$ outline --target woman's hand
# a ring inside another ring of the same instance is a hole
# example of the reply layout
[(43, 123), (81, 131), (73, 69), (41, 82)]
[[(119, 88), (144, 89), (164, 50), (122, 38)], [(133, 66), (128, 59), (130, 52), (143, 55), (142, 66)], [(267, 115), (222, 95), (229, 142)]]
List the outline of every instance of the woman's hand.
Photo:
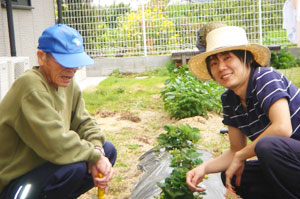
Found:
[(244, 160), (240, 158), (239, 157), (238, 152), (237, 152), (234, 157), (232, 161), (227, 169), (225, 173), (226, 177), (226, 187), (231, 190), (234, 190), (234, 188), (231, 183), (232, 179), (235, 174), (236, 177), (236, 182), (235, 182), (237, 186), (240, 186), (242, 173), (244, 168)]
[(206, 173), (205, 172), (205, 168), (204, 164), (201, 165), (193, 169), (186, 173), (186, 182), (189, 189), (196, 192), (201, 192), (205, 191), (205, 189), (197, 186), (203, 179)]

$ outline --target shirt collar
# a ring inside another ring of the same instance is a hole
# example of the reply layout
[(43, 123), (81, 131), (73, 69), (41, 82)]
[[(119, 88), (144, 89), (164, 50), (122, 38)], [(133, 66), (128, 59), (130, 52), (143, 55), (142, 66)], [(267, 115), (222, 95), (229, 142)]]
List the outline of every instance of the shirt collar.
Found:
[(256, 69), (256, 68), (250, 66), (251, 68), (249, 80), (248, 79), (248, 84), (246, 94), (246, 102), (247, 100), (251, 95), (251, 92), (253, 88), (253, 82), (252, 84), (253, 80), (254, 73)]

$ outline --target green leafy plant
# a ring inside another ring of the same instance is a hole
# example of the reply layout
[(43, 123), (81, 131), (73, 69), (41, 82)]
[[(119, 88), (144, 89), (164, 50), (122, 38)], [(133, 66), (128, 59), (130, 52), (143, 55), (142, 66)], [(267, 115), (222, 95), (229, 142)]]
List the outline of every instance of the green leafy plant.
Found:
[(159, 198), (162, 199), (183, 199), (181, 198), (189, 199), (193, 199), (195, 198), (192, 191), (187, 188), (185, 181), (185, 175), (188, 170), (187, 168), (176, 168), (172, 170), (171, 176), (166, 178), (164, 183), (158, 183), (158, 185), (162, 190), (162, 192)]
[(173, 70), (170, 74), (170, 79), (166, 80), (165, 84), (166, 86), (161, 92), (161, 96), (164, 102), (164, 106), (165, 110), (171, 114), (171, 118), (179, 119), (193, 116), (202, 115), (207, 115), (207, 112), (210, 111), (220, 112), (222, 110), (220, 96), (224, 92), (224, 88), (223, 88), (213, 81), (206, 82), (202, 82), (196, 79), (191, 73), (188, 69), (188, 67), (184, 65), (179, 68), (175, 68), (171, 66), (168, 66), (169, 71)]
[(202, 163), (202, 160), (199, 158), (201, 155), (196, 149), (192, 147), (193, 148), (185, 148), (181, 150), (176, 149), (171, 152), (172, 157), (171, 158), (171, 167), (183, 167), (188, 169), (192, 169), (193, 167)]
[(121, 78), (122, 76), (122, 75), (119, 69), (115, 69), (115, 71), (114, 69), (111, 75), (111, 76), (116, 77), (117, 77)]
[(297, 66), (297, 64), (298, 60), (294, 59), (296, 58), (290, 54), (287, 50), (287, 48), (282, 48), (280, 51), (280, 53), (277, 53), (273, 51), (271, 53), (271, 66), (277, 69), (286, 69), (291, 68)]
[(164, 134), (160, 134), (158, 138), (159, 147), (164, 148), (167, 150), (180, 149), (189, 147), (193, 147), (193, 143), (195, 143), (200, 139), (199, 130), (200, 129), (190, 127), (188, 124), (184, 125), (180, 124), (180, 128), (177, 127), (173, 125), (168, 126), (166, 125), (165, 124), (164, 129), (168, 132)]
[(170, 176), (165, 179), (164, 182), (158, 182), (157, 184), (162, 190), (161, 194), (154, 198), (161, 199), (180, 199), (184, 198), (187, 199), (191, 199), (202, 198), (202, 195), (194, 195), (192, 191), (187, 188), (186, 181), (186, 172), (203, 162), (199, 157), (202, 155), (196, 151), (194, 145), (200, 138), (199, 134), (199, 129), (190, 127), (189, 125), (180, 124), (179, 128), (173, 125), (168, 126), (164, 126), (167, 133), (159, 135), (158, 140), (159, 143), (158, 148), (164, 148), (171, 153), (171, 161), (170, 166), (174, 168)]

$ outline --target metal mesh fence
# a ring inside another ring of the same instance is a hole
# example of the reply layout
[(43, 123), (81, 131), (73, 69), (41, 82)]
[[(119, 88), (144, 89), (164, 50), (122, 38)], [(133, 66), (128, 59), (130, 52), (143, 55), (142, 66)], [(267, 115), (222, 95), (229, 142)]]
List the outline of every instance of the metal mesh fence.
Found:
[(283, 20), (282, 11), (285, 0), (175, 0), (134, 0), (121, 2), (102, 0), (64, 0), (62, 6), (63, 23), (67, 24), (77, 29), (84, 37), (86, 51), (93, 57), (137, 56), (150, 55), (169, 54), (174, 51), (190, 50), (195, 48), (197, 31), (201, 27), (208, 22), (213, 21), (221, 21), (228, 25), (234, 25), (243, 27), (246, 31), (251, 42), (267, 45), (287, 45), (291, 43), (286, 39), (286, 32), (282, 27)]

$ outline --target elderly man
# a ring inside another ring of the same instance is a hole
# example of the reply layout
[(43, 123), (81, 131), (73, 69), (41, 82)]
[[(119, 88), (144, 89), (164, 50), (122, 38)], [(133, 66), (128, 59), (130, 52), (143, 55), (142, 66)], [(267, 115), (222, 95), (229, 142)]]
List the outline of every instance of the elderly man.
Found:
[[(112, 166), (116, 159), (116, 149), (111, 143), (106, 141), (95, 120), (91, 118), (84, 106), (84, 101), (80, 90), (73, 78), (79, 67), (94, 64), (93, 60), (84, 52), (82, 36), (74, 29), (65, 25), (59, 24), (47, 28), (40, 37), (37, 55), (39, 66), (27, 71), (19, 78), (15, 82), (0, 104), (0, 199), (21, 198), (75, 198), (95, 186), (106, 189), (113, 175)], [(104, 177), (98, 178), (99, 172)]]

